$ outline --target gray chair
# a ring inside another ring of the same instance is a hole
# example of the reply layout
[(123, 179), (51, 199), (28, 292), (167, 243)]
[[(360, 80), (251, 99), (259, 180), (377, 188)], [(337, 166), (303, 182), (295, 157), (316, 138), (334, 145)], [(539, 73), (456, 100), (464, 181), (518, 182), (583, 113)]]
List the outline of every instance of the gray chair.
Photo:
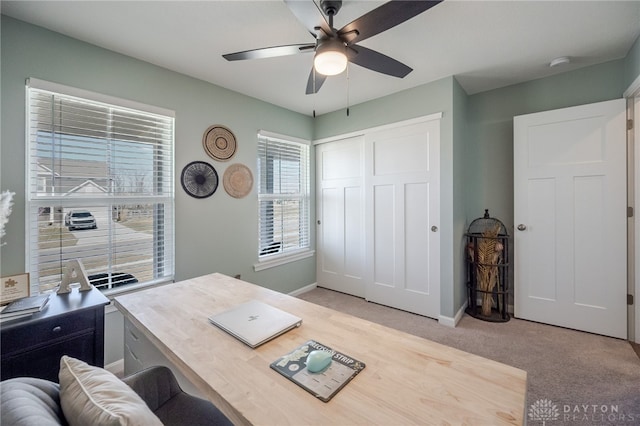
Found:
[[(233, 425), (212, 403), (185, 393), (180, 387), (175, 377), (169, 368), (162, 366), (156, 366), (135, 373), (123, 379), (146, 403), (164, 425)], [(0, 423), (4, 426), (31, 426), (68, 425), (60, 404), (58, 384), (47, 380), (27, 377), (21, 377), (0, 382)]]

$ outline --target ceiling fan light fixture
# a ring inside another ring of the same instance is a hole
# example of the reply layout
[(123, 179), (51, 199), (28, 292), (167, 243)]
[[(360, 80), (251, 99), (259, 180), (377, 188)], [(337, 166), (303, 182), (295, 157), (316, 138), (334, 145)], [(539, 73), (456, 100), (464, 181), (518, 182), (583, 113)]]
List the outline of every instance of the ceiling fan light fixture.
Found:
[(340, 74), (346, 69), (347, 63), (347, 58), (345, 52), (345, 47), (343, 43), (335, 39), (324, 41), (318, 47), (314, 59), (314, 68), (318, 73), (329, 76)]

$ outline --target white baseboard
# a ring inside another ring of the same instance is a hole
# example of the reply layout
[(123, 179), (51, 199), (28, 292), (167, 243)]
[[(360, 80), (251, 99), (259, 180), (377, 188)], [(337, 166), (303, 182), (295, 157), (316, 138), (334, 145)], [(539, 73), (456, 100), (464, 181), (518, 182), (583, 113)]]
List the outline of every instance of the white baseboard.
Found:
[[(438, 318), (439, 324), (450, 327), (454, 328), (458, 323), (461, 319), (468, 304), (466, 300), (465, 302), (456, 313), (454, 317), (449, 317), (441, 315)], [(313, 283), (306, 286), (288, 293), (290, 295), (294, 297), (307, 292), (313, 290), (317, 287), (317, 283)]]
[(287, 294), (294, 297), (295, 297), (299, 295), (315, 289), (316, 287), (317, 289), (317, 283), (313, 283), (293, 291)]
[(109, 371), (115, 375), (119, 377), (123, 377), (124, 371), (124, 358), (121, 359), (116, 361), (105, 366), (104, 368)]
[(466, 302), (462, 305), (453, 318), (440, 315), (438, 319), (439, 324), (450, 327), (455, 328), (458, 323), (461, 319), (467, 306), (468, 302), (464, 301)]

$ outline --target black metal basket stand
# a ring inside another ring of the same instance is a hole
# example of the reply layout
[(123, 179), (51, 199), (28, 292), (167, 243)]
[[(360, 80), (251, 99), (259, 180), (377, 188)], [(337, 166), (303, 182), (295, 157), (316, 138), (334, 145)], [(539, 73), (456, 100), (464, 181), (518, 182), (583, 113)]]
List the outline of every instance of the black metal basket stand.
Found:
[(510, 318), (507, 308), (509, 297), (509, 236), (505, 226), (501, 221), (495, 218), (491, 218), (487, 208), (483, 217), (474, 220), (470, 225), (466, 234), (467, 243), (465, 252), (467, 275), (468, 305), (465, 312), (474, 317), (482, 320), (494, 322), (507, 322)]

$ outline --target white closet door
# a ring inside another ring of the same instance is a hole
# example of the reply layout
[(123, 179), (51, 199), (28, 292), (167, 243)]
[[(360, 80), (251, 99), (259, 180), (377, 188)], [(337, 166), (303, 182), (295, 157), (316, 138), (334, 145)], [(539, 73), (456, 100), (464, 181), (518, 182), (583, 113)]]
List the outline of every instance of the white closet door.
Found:
[(514, 179), (515, 265), (515, 313), (517, 317), (626, 339), (626, 246), (626, 173), (625, 100), (610, 101), (514, 117)]
[(363, 184), (364, 138), (361, 136), (318, 145), (316, 149), (317, 201), (317, 237), (318, 241), (317, 260), (317, 282), (319, 286), (365, 298), (364, 269), (364, 193)]
[(368, 277), (367, 281), (366, 298), (374, 302), (435, 318), (440, 314), (440, 244), (439, 221), (440, 198), (439, 151), (440, 139), (439, 135), (440, 121), (434, 120), (366, 134), (365, 139), (365, 184), (367, 249), (366, 253)]

